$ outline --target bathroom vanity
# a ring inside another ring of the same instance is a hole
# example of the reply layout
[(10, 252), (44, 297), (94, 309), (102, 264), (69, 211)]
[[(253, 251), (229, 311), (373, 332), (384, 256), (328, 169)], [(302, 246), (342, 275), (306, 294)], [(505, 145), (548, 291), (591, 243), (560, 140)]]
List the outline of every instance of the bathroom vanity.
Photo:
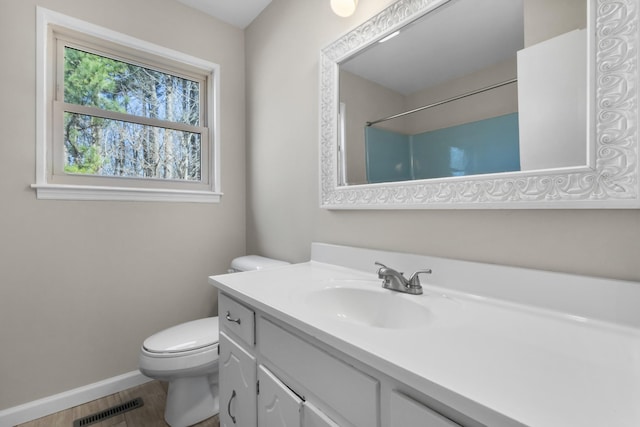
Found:
[[(252, 272), (212, 276), (208, 281), (219, 289), (220, 345), (220, 420), (222, 426), (306, 426), (514, 426), (636, 426), (640, 424), (640, 283), (592, 278), (397, 253), (313, 243), (311, 262)], [(376, 275), (375, 260), (410, 274), (414, 271), (430, 267), (434, 273), (423, 280), (424, 295), (410, 295), (383, 289)]]

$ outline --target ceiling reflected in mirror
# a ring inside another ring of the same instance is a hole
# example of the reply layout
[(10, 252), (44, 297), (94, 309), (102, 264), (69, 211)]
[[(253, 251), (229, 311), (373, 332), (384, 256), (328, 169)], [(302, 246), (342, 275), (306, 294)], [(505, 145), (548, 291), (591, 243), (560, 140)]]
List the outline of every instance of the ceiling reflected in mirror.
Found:
[(340, 63), (340, 71), (347, 71), (406, 96), (455, 78), (467, 75), (512, 57), (524, 46), (524, 29), (523, 0), (455, 0), (444, 4), (416, 22), (383, 38), (369, 48)]

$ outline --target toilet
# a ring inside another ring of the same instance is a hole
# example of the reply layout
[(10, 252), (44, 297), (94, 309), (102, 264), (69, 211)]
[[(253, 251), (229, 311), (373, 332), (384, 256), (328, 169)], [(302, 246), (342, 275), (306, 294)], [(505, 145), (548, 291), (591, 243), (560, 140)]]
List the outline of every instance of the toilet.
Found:
[[(218, 372), (218, 334), (219, 328), (218, 317), (211, 317), (187, 322), (161, 331), (147, 338), (142, 345), (139, 357), (139, 369), (142, 374), (151, 378), (169, 382), (164, 418), (171, 427), (186, 427), (200, 422), (219, 413)], [(259, 256), (249, 255), (234, 259), (228, 272), (238, 272), (271, 268), (288, 264), (288, 263)]]

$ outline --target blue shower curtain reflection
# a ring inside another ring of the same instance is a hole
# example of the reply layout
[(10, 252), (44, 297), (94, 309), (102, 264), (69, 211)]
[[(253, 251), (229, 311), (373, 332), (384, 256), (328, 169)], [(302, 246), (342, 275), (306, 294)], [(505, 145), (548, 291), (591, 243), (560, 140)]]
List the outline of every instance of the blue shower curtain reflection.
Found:
[(407, 135), (371, 126), (365, 128), (366, 169), (368, 182), (372, 183), (448, 177), (516, 171), (520, 170), (519, 136), (518, 127), (518, 113), (506, 115), (413, 135)]

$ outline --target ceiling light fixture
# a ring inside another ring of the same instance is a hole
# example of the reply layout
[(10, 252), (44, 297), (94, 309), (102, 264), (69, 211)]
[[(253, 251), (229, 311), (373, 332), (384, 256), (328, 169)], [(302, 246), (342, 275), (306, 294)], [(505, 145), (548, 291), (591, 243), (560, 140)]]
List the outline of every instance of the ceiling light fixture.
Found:
[(335, 14), (341, 17), (346, 17), (350, 16), (354, 13), (357, 6), (358, 0), (330, 0), (331, 8)]

